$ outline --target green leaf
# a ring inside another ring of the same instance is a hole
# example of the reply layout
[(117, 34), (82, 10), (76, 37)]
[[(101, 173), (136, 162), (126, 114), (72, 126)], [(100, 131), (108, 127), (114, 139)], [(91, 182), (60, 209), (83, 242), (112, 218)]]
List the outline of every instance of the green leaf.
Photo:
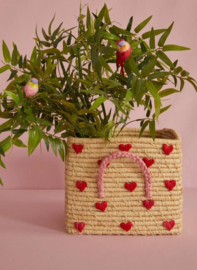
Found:
[(189, 76), (190, 73), (185, 70), (184, 69), (181, 73), (181, 76), (184, 77)]
[(4, 156), (5, 158), (5, 154), (3, 149), (0, 145), (0, 154)]
[(2, 142), (1, 140), (0, 145), (3, 149), (4, 153), (8, 151), (11, 147), (12, 145), (11, 140), (11, 136), (6, 137)]
[(165, 107), (160, 110), (160, 114), (161, 114), (166, 111), (172, 106), (170, 105), (169, 105)]
[(137, 106), (139, 106), (141, 100), (144, 93), (144, 87), (145, 81), (140, 79), (137, 81), (136, 88), (136, 96)]
[(48, 34), (51, 35), (51, 30), (52, 24), (55, 18), (56, 14), (55, 14), (49, 25), (48, 30)]
[(78, 115), (88, 114), (91, 113), (95, 114), (96, 112), (93, 110), (85, 109), (80, 110), (78, 111)]
[(125, 100), (125, 104), (127, 104), (132, 98), (133, 96), (133, 92), (132, 94), (131, 90), (128, 89), (126, 93)]
[(6, 167), (1, 158), (1, 155), (0, 158), (0, 166), (5, 169), (6, 169)]
[(15, 137), (12, 141), (13, 144), (19, 147), (27, 147), (20, 139), (16, 138)]
[(101, 25), (103, 17), (104, 17), (105, 10), (105, 6), (104, 5), (100, 12), (98, 16), (95, 21), (95, 27), (94, 25), (96, 31), (97, 30), (98, 30)]
[(169, 27), (163, 34), (160, 38), (158, 42), (158, 46), (163, 47), (163, 45), (164, 45), (166, 40), (170, 33), (172, 29), (174, 22), (169, 26)]
[(30, 59), (30, 60), (32, 63), (36, 63), (37, 50), (36, 46), (34, 46)]
[(188, 78), (186, 79), (191, 85), (192, 83), (192, 85), (196, 91), (197, 93), (197, 86), (196, 81), (195, 83), (192, 79)]
[(171, 72), (160, 71), (162, 72), (158, 72), (152, 73), (152, 74), (148, 76), (148, 80), (152, 80), (156, 78), (163, 78), (163, 77), (171, 75)]
[(148, 90), (153, 97), (155, 101), (155, 117), (157, 121), (158, 119), (160, 111), (161, 103), (161, 102), (159, 94), (156, 88), (152, 82), (151, 81), (147, 81), (145, 84)]
[(166, 96), (170, 95), (174, 93), (181, 92), (173, 88), (169, 88), (164, 90), (163, 90), (159, 92), (160, 99), (161, 98), (162, 98)]
[(102, 96), (99, 97), (95, 100), (93, 104), (90, 108), (90, 110), (97, 109), (102, 103), (106, 101), (106, 98)]
[(133, 76), (131, 83), (131, 92), (134, 94), (136, 91), (136, 84), (138, 80), (139, 79), (135, 76)]
[(61, 140), (56, 138), (54, 139), (56, 146), (56, 147), (62, 160), (63, 161), (64, 161), (64, 157), (65, 159), (64, 154), (64, 146)]
[(6, 66), (2, 66), (0, 69), (0, 74), (10, 69), (10, 66), (8, 65), (4, 65)]
[(101, 65), (102, 66), (108, 71), (112, 73), (113, 73), (112, 69), (110, 67), (103, 57), (100, 55), (98, 58)]
[(43, 28), (42, 27), (42, 32), (44, 38), (46, 38), (44, 39), (48, 41), (49, 40), (49, 36), (48, 36)]
[(144, 122), (141, 128), (139, 135), (139, 137), (141, 137), (145, 129), (149, 123), (149, 120), (148, 120)]
[(42, 126), (52, 126), (53, 124), (47, 120), (42, 118), (36, 118), (36, 122)]
[(174, 69), (174, 74), (176, 75), (180, 73), (183, 69), (182, 67), (178, 66), (178, 67)]
[(113, 31), (116, 31), (114, 32), (120, 35), (121, 34), (128, 35), (128, 36), (132, 34), (128, 31), (124, 29), (118, 27), (114, 25), (114, 26), (109, 29), (113, 29)]
[(13, 131), (13, 134), (22, 134), (28, 130), (26, 129), (13, 129), (12, 133)]
[[(161, 109), (160, 110), (160, 114), (161, 114), (166, 111), (171, 107), (171, 105), (167, 105), (169, 106), (164, 107)], [(153, 115), (153, 118), (155, 118), (155, 112)]]
[(67, 45), (69, 46), (71, 43), (72, 36), (72, 32), (70, 32), (67, 40)]
[(184, 87), (184, 81), (181, 77), (180, 79), (180, 91), (182, 91)]
[(155, 141), (155, 121), (153, 120), (149, 122), (149, 128), (152, 139)]
[(130, 32), (131, 30), (132, 25), (133, 21), (133, 16), (131, 16), (131, 18), (129, 20), (126, 30)]
[(28, 155), (30, 156), (34, 151), (40, 142), (41, 138), (40, 133), (39, 135), (39, 130), (37, 126), (31, 126), (33, 127), (29, 129), (28, 144)]
[(104, 7), (105, 7), (104, 15), (105, 23), (107, 24), (111, 24), (111, 22), (108, 9), (105, 3)]
[(111, 54), (112, 52), (112, 54), (117, 51), (117, 49), (112, 47), (104, 46), (102, 46), (101, 49), (101, 53), (104, 54)]
[(11, 127), (13, 123), (13, 118), (10, 119), (2, 124), (0, 126), (0, 132), (5, 129)]
[(19, 97), (15, 94), (12, 92), (5, 90), (3, 91), (5, 92), (7, 96), (11, 97), (15, 102), (18, 106), (20, 102), (20, 101)]
[(155, 48), (155, 35), (153, 27), (151, 29), (150, 42), (150, 48), (153, 49)]
[(8, 48), (5, 42), (3, 40), (2, 46), (3, 54), (5, 62), (8, 63), (11, 61), (10, 53)]
[(55, 29), (53, 33), (51, 38), (52, 38), (53, 41), (54, 39), (59, 32), (60, 29), (63, 23), (63, 22), (56, 28), (58, 29)]
[(190, 48), (177, 45), (164, 45), (163, 47), (163, 51), (179, 51), (186, 50), (190, 50)]
[(18, 62), (18, 52), (17, 47), (14, 43), (14, 47), (12, 55), (11, 64), (14, 66), (16, 66)]
[(19, 59), (19, 65), (18, 63), (20, 69), (21, 68), (22, 68), (23, 63), (23, 59), (22, 54)]
[[(151, 34), (151, 31), (147, 31), (149, 32), (146, 32), (142, 34), (142, 38), (145, 39), (150, 38)], [(165, 29), (156, 29), (158, 30), (154, 30), (154, 34), (155, 36), (160, 34), (164, 32), (165, 31), (167, 30)]]
[(56, 157), (57, 155), (57, 145), (55, 140), (52, 136), (48, 136), (49, 141), (52, 149), (55, 155)]
[(117, 36), (113, 34), (107, 32), (103, 32), (102, 35), (103, 38), (109, 40), (118, 40), (121, 39)]
[(0, 180), (0, 185), (3, 186), (3, 183), (1, 177)]
[(154, 68), (157, 62), (157, 58), (156, 57), (152, 57), (148, 63), (148, 64), (145, 65), (142, 70), (141, 74), (144, 78), (147, 77)]
[(8, 81), (14, 78), (18, 71), (17, 70), (13, 70), (10, 75), (7, 81)]
[(170, 69), (174, 69), (174, 65), (173, 64), (169, 58), (165, 53), (161, 51), (157, 51), (156, 54), (162, 61), (170, 67), (172, 68)]
[(139, 74), (139, 70), (132, 56), (130, 56), (126, 61), (128, 64), (130, 69), (139, 77), (141, 77), (140, 72)]
[(139, 24), (134, 30), (136, 33), (140, 32), (148, 23), (151, 19), (153, 17), (151, 16), (149, 17)]
[(94, 94), (103, 95), (106, 93), (104, 91), (97, 89), (91, 89), (89, 90), (80, 90), (80, 92), (90, 94)]
[(86, 21), (86, 25), (87, 29), (91, 29), (91, 17), (89, 7), (87, 7), (87, 12)]

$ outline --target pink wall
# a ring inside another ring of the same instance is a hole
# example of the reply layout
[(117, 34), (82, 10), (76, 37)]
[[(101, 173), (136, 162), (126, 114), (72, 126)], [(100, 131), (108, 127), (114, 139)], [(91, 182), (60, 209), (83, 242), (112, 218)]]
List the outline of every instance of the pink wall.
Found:
[[(192, 48), (191, 52), (186, 50), (183, 54), (176, 52), (170, 54), (175, 61), (179, 57), (180, 61), (179, 65), (184, 65), (185, 69), (190, 71), (192, 77), (197, 77), (197, 53), (196, 49), (197, 45), (197, 30), (196, 32), (197, 19), (196, 15), (197, 3), (195, 0), (180, 1), (165, 0), (161, 1), (155, 0), (143, 0), (139, 1), (127, 0), (122, 2), (115, 0), (99, 1), (89, 0), (89, 4), (92, 11), (99, 10), (105, 1), (109, 8), (112, 7), (111, 15), (114, 21), (119, 21), (124, 28), (132, 14), (134, 17), (134, 26), (149, 16), (153, 15), (152, 21), (147, 29), (153, 26), (156, 28), (164, 28), (170, 25), (172, 21), (176, 21), (173, 30), (168, 42), (172, 44), (178, 44)], [(75, 25), (80, 1), (56, 0), (36, 0), (32, 1), (22, 0), (8, 0), (0, 2), (0, 40), (4, 39), (11, 49), (13, 40), (18, 46), (19, 51), (30, 56), (32, 48), (34, 44), (33, 40), (35, 27), (37, 22), (38, 30), (42, 27), (46, 28), (52, 17), (56, 13), (55, 27), (63, 20), (65, 28), (69, 28)], [(43, 189), (55, 189), (64, 188), (64, 165), (59, 158), (54, 157), (52, 152), (47, 153), (43, 144), (43, 150), (42, 155), (38, 148), (31, 157), (27, 159), (27, 150), (20, 148), (14, 148), (11, 154), (5, 160), (7, 167), (6, 171), (0, 168), (0, 176), (4, 181), (4, 189), (34, 189), (38, 188)], [(158, 128), (168, 127), (177, 130), (182, 137), (183, 151), (183, 178), (185, 187), (197, 187), (196, 174), (197, 127), (196, 123), (197, 111), (197, 95), (192, 87), (188, 84), (186, 88), (182, 94), (178, 94), (170, 100), (166, 100), (165, 105), (173, 104), (173, 107), (160, 118)], [(8, 75), (4, 74), (0, 79), (0, 89), (4, 89)], [(140, 117), (142, 112), (140, 110), (133, 113), (133, 118)], [(0, 59), (3, 59), (1, 52)], [(85, 5), (88, 1), (83, 1)], [(27, 141), (26, 136), (23, 140)]]

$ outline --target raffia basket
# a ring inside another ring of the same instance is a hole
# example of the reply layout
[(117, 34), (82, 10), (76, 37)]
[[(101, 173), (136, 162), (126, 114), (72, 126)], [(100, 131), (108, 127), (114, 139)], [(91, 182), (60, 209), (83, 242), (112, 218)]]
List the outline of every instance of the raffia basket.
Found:
[(68, 233), (75, 234), (117, 234), (148, 235), (179, 234), (182, 229), (182, 159), (181, 140), (178, 134), (174, 130), (166, 129), (156, 131), (156, 138), (154, 143), (148, 131), (144, 132), (143, 137), (138, 138), (139, 133), (139, 129), (125, 129), (116, 137), (110, 138), (110, 142), (105, 142), (105, 139), (74, 138), (72, 137), (68, 138), (68, 154), (65, 173), (66, 183), (66, 229)]

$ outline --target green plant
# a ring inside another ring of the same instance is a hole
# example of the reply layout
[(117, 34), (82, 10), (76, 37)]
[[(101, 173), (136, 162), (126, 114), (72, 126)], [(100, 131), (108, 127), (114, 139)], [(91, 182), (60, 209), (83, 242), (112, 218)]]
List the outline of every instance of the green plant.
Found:
[[(133, 17), (131, 17), (125, 30), (111, 22), (108, 9), (105, 4), (98, 15), (91, 15), (88, 6), (86, 15), (82, 14), (81, 5), (78, 20), (78, 26), (67, 30), (62, 27), (62, 23), (52, 32), (52, 26), (55, 16), (50, 23), (47, 31), (42, 29), (42, 40), (38, 35), (36, 30), (35, 46), (29, 59), (19, 53), (17, 46), (13, 44), (12, 54), (3, 40), (3, 48), (4, 64), (0, 69), (0, 73), (10, 70), (9, 83), (5, 90), (0, 95), (0, 117), (7, 120), (0, 126), (0, 133), (10, 131), (10, 135), (0, 142), (0, 166), (5, 167), (1, 157), (14, 145), (21, 147), (25, 147), (24, 143), (19, 139), (22, 134), (28, 131), (28, 154), (31, 154), (43, 139), (48, 150), (51, 145), (56, 156), (58, 152), (64, 162), (67, 150), (65, 138), (69, 136), (84, 137), (98, 137), (107, 138), (118, 134), (116, 128), (122, 129), (129, 123), (133, 121), (140, 121), (141, 131), (139, 135), (141, 136), (145, 128), (149, 127), (152, 138), (155, 139), (155, 123), (158, 119), (160, 114), (166, 111), (170, 106), (162, 107), (162, 99), (174, 93), (181, 92), (186, 81), (192, 84), (197, 92), (197, 82), (190, 76), (188, 72), (178, 65), (178, 60), (172, 61), (165, 52), (189, 50), (185, 47), (166, 44), (166, 40), (171, 31), (173, 23), (166, 29), (151, 29), (150, 31), (140, 34), (142, 29), (147, 25), (152, 15), (133, 29), (132, 25)], [(122, 76), (116, 66), (116, 41), (122, 38), (129, 42), (133, 50), (130, 57), (125, 61), (124, 65), (126, 76)], [(26, 98), (23, 88), (32, 77), (38, 78), (39, 91), (34, 97)], [(131, 113), (135, 105), (144, 107), (146, 118), (134, 120)], [(111, 109), (106, 111), (106, 101), (111, 102)], [(173, 86), (167, 88), (168, 83)], [(78, 35), (74, 34), (77, 29)]]

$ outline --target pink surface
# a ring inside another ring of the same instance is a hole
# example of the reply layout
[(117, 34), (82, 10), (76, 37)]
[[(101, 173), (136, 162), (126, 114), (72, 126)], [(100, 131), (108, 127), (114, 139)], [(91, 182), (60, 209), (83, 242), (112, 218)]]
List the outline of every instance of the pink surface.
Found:
[[(109, 8), (113, 7), (111, 14), (113, 21), (117, 21), (121, 23), (122, 27), (126, 27), (128, 20), (132, 14), (134, 17), (134, 24), (135, 26), (144, 19), (153, 14), (152, 22), (145, 29), (150, 30), (152, 25), (155, 28), (164, 28), (169, 26), (173, 20), (175, 23), (172, 33), (169, 37), (168, 44), (178, 44), (192, 48), (192, 50), (181, 53), (177, 52), (171, 52), (170, 54), (174, 60), (180, 58), (179, 64), (191, 72), (191, 76), (197, 77), (197, 63), (196, 65), (197, 53), (196, 47), (197, 41), (197, 30), (196, 32), (197, 18), (196, 14), (197, 6), (197, 2), (193, 0), (184, 0), (176, 1), (166, 0), (162, 1), (154, 0), (147, 1), (147, 0), (136, 1), (132, 0), (126, 0), (120, 5), (120, 0), (114, 0), (100, 1), (93, 0), (89, 1), (83, 1), (83, 4), (89, 3), (91, 10), (95, 11), (100, 9), (105, 1)], [(18, 46), (18, 50), (30, 56), (34, 44), (33, 40), (36, 23), (41, 34), (41, 27), (47, 27), (55, 12), (56, 12), (56, 18), (54, 27), (58, 26), (60, 22), (64, 21), (64, 27), (69, 28), (76, 24), (75, 14), (77, 16), (80, 1), (72, 1), (72, 6), (70, 1), (66, 0), (36, 0), (32, 1), (22, 0), (17, 0), (17, 5), (15, 0), (2, 0), (0, 4), (0, 40), (4, 39), (11, 49), (13, 40)], [(41, 155), (38, 148), (31, 157), (27, 159), (27, 150), (23, 149), (15, 148), (11, 154), (5, 160), (7, 167), (6, 171), (0, 168), (0, 175), (4, 181), (4, 189), (43, 189), (64, 188), (64, 165), (59, 158), (54, 157), (52, 151), (46, 152), (43, 145), (43, 152)], [(188, 187), (197, 186), (196, 175), (196, 171), (197, 127), (196, 123), (197, 107), (197, 95), (188, 83), (186, 89), (180, 94), (175, 94), (171, 100), (166, 99), (163, 105), (173, 104), (172, 108), (160, 117), (158, 128), (168, 127), (177, 130), (180, 134), (182, 138), (183, 148), (183, 178), (184, 186)], [(7, 72), (0, 77), (0, 90), (4, 89), (8, 76)], [(143, 114), (142, 110), (138, 109), (131, 115), (131, 119), (140, 118)], [(24, 135), (24, 141), (27, 142), (27, 137)], [(0, 59), (3, 59), (1, 52)]]
[(0, 191), (0, 265), (2, 270), (60, 270), (64, 269), (69, 270), (74, 270), (78, 269), (83, 270), (103, 270), (138, 269), (165, 270), (169, 269), (180, 270), (196, 270), (197, 260), (196, 254), (197, 248), (197, 236), (196, 231), (197, 215), (196, 211), (197, 205), (197, 189), (186, 189), (184, 193), (184, 223), (182, 234), (174, 236), (102, 236), (70, 235), (65, 232), (64, 225), (64, 190), (42, 191), (38, 190), (20, 191)]

